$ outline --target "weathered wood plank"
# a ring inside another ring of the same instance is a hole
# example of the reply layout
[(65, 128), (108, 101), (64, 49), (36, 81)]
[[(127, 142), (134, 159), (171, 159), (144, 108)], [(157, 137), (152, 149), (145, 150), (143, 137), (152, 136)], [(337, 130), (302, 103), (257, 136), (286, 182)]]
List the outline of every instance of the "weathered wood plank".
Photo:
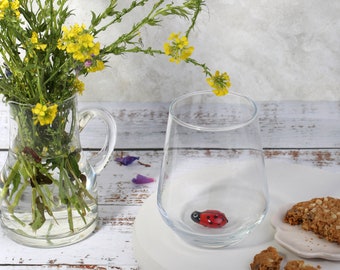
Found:
[[(157, 184), (136, 185), (130, 182), (135, 173), (141, 173), (157, 178), (160, 166), (162, 151), (147, 151), (130, 151), (124, 153), (140, 157), (140, 160), (152, 166), (146, 167), (135, 163), (129, 166), (121, 166), (112, 160), (98, 178), (99, 186), (99, 224), (94, 234), (87, 239), (75, 245), (61, 248), (43, 250), (19, 245), (6, 238), (4, 234), (0, 229), (0, 269), (22, 270), (27, 269), (95, 269), (99, 270), (110, 269), (134, 270), (139, 268), (133, 254), (132, 236), (133, 224), (141, 204), (156, 190)], [(331, 171), (337, 171), (340, 163), (340, 150), (266, 150), (265, 154), (267, 159), (319, 167)], [(4, 157), (5, 152), (0, 152), (0, 157)]]
[(284, 162), (289, 162), (289, 163), (315, 167), (333, 172), (338, 173), (340, 172), (340, 149), (313, 149), (309, 150), (301, 149), (276, 149), (272, 150), (265, 150), (265, 155), (266, 159), (277, 160)]
[[(139, 173), (151, 177), (158, 178), (160, 167), (163, 154), (163, 150), (131, 150), (127, 149), (126, 151), (115, 151), (110, 161), (99, 177), (98, 176), (99, 186), (102, 182), (108, 185), (103, 187), (108, 190), (112, 189), (133, 192), (135, 185), (130, 184), (130, 180)], [(283, 149), (264, 149), (265, 158), (268, 159), (279, 160), (296, 164), (316, 167), (335, 172), (340, 172), (340, 149)], [(140, 161), (148, 166), (141, 165), (137, 162), (134, 163), (128, 166), (121, 166), (114, 161), (114, 158), (122, 155), (131, 155), (140, 157)], [(6, 151), (0, 151), (0, 168), (2, 167), (6, 159), (7, 153)], [(116, 201), (122, 201), (123, 199), (119, 197), (115, 198), (106, 198), (107, 202)]]
[(123, 269), (137, 269), (137, 264), (133, 256), (132, 241), (132, 226), (139, 207), (131, 207), (127, 208), (114, 205), (99, 205), (99, 224), (95, 232), (88, 238), (74, 245), (59, 248), (47, 249), (42, 250), (23, 246), (16, 243), (4, 236), (4, 232), (0, 230), (1, 248), (0, 261), (2, 266), (7, 265), (49, 265), (54, 266), (70, 264), (71, 265), (95, 265), (111, 267), (128, 267)]
[[(263, 146), (266, 148), (327, 148), (340, 147), (340, 140), (336, 139), (340, 136), (340, 102), (315, 102), (286, 101), (282, 102), (259, 102), (259, 117)], [(168, 105), (163, 103), (159, 104), (152, 103), (150, 104), (112, 104), (102, 103), (103, 107), (110, 111), (114, 116), (117, 122), (118, 128), (117, 148), (128, 148), (132, 149), (147, 148), (163, 148), (166, 128)]]
[[(340, 148), (340, 141), (340, 101), (320, 101), (316, 102), (300, 101), (283, 101), (277, 102), (270, 101), (266, 102), (258, 102), (259, 112), (259, 118), (263, 144), (264, 148)], [(123, 149), (162, 149), (164, 144), (164, 139), (168, 113), (168, 103), (121, 103), (103, 102), (101, 103), (81, 103), (79, 108), (90, 107), (100, 107), (106, 109), (115, 117), (118, 128), (118, 135), (116, 148)], [(82, 142), (84, 147), (93, 148), (97, 148), (101, 147), (102, 142), (99, 138), (104, 136), (104, 127), (100, 121), (93, 121), (89, 127), (82, 133)], [(0, 149), (6, 149), (8, 146), (8, 120), (5, 106), (0, 103)]]
[[(139, 268), (133, 256), (133, 250), (131, 240), (134, 220), (141, 205), (157, 189), (157, 182), (145, 185), (135, 185), (130, 180), (139, 173), (151, 177), (158, 178), (163, 152), (163, 147), (167, 118), (168, 104), (139, 104), (99, 103), (100, 107), (105, 108), (114, 115), (118, 126), (118, 138), (115, 152), (111, 160), (102, 173), (98, 176), (99, 194), (100, 222), (96, 232), (89, 238), (79, 244), (58, 249), (44, 250), (24, 247), (13, 242), (5, 237), (0, 229), (0, 269), (18, 270), (31, 269), (118, 269), (133, 270)], [(273, 160), (316, 167), (333, 172), (340, 172), (340, 102), (310, 102), (289, 101), (285, 102), (259, 102), (261, 129), (266, 160)], [(5, 106), (0, 105), (0, 150), (0, 168), (4, 163), (7, 155), (8, 135), (8, 120)], [(102, 132), (99, 121), (95, 121), (84, 131), (82, 139), (83, 146), (91, 149), (100, 147), (101, 142), (98, 138)], [(121, 166), (113, 161), (114, 157), (121, 155), (121, 150), (125, 150), (123, 155), (139, 156), (142, 163), (150, 166), (141, 165), (136, 162), (129, 166)], [(87, 103), (80, 107), (91, 107), (97, 104)]]
[[(149, 168), (134, 162), (131, 166), (121, 166), (112, 160), (98, 178), (99, 186), (99, 224), (95, 233), (85, 240), (75, 245), (61, 248), (43, 250), (19, 245), (6, 238), (4, 234), (0, 229), (0, 269), (10, 269), (14, 270), (31, 269), (124, 269), (129, 270), (139, 269), (133, 255), (132, 236), (133, 224), (141, 205), (156, 189), (157, 183), (138, 185), (132, 184), (131, 179), (137, 172), (157, 178), (160, 166), (162, 151), (148, 151), (131, 151), (123, 153), (140, 157), (141, 162), (151, 165)], [(274, 160), (312, 166), (331, 171), (339, 172), (340, 158), (340, 150), (284, 150), (265, 150), (266, 160)], [(5, 157), (5, 152), (0, 152), (0, 157)]]
[(339, 138), (340, 134), (340, 102), (305, 102), (291, 101), (289, 102), (261, 103), (260, 108), (260, 123), (262, 134), (263, 146), (270, 148), (331, 148), (340, 146), (340, 142)]
[[(127, 205), (140, 205), (151, 193), (155, 191), (157, 182), (139, 186), (130, 181), (138, 174), (142, 174), (146, 176), (155, 178), (156, 182), (159, 175), (161, 163), (163, 155), (163, 151), (159, 150), (129, 150), (125, 151), (116, 151), (107, 166), (98, 177), (99, 193), (99, 202), (102, 204)], [(334, 172), (340, 172), (340, 149), (266, 149), (264, 152), (266, 159), (275, 160), (308, 166), (316, 167)], [(123, 155), (127, 155), (138, 156), (140, 162), (147, 165), (140, 165), (137, 161), (128, 166), (122, 166), (115, 162), (114, 157)], [(0, 151), (0, 167), (2, 167), (6, 159), (7, 151)]]

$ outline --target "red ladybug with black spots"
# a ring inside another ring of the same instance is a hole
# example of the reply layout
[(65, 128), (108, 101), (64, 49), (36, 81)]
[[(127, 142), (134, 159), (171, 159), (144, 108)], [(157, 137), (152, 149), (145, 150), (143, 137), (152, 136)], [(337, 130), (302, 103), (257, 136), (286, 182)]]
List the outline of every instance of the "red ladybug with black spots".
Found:
[(194, 211), (191, 215), (191, 219), (195, 222), (203, 226), (211, 228), (220, 228), (227, 224), (228, 223), (228, 219), (226, 218), (225, 214), (217, 210), (206, 210), (202, 212), (196, 211)]

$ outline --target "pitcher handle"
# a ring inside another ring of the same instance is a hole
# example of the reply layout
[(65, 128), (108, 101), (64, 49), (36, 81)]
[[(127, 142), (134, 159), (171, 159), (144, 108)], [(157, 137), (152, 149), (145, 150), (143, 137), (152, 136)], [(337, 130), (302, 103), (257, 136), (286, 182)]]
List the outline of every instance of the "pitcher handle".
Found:
[(116, 142), (117, 128), (116, 123), (112, 115), (107, 111), (103, 109), (95, 108), (88, 108), (80, 111), (79, 114), (79, 131), (81, 132), (86, 126), (90, 120), (96, 117), (103, 120), (106, 125), (106, 135), (104, 145), (98, 153), (90, 157), (88, 160), (97, 175), (102, 171), (109, 160), (114, 148)]

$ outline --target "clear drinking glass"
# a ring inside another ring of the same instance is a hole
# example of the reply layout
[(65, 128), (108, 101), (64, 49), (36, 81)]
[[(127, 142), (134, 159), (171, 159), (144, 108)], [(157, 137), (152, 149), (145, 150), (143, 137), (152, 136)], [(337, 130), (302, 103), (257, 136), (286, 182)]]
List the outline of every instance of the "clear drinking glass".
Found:
[(164, 156), (161, 169), (157, 198), (158, 207), (165, 222), (185, 241), (196, 246), (214, 248), (229, 246), (240, 241), (258, 224), (263, 220), (268, 208), (268, 194), (263, 152), (261, 144), (256, 105), (250, 98), (235, 93), (231, 93), (222, 97), (214, 95), (211, 91), (201, 91), (184, 95), (174, 100), (170, 106), (164, 150)]

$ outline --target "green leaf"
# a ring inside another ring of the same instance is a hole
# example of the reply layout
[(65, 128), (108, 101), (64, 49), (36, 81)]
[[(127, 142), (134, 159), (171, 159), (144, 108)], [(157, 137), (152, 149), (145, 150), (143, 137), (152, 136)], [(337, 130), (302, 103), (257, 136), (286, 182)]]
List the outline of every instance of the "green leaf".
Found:
[(71, 153), (68, 157), (69, 164), (70, 168), (69, 168), (77, 178), (79, 178), (81, 174), (81, 170), (80, 172), (79, 167), (77, 160), (77, 156), (73, 153)]
[(10, 200), (11, 200), (13, 196), (16, 192), (17, 191), (20, 184), (21, 180), (20, 174), (17, 172), (16, 172), (12, 180), (12, 188), (10, 194)]
[(33, 219), (32, 223), (30, 223), (31, 228), (35, 231), (39, 229), (43, 225), (46, 220), (44, 213), (44, 209), (45, 209), (44, 205), (39, 196), (35, 200), (36, 206), (33, 210)]

